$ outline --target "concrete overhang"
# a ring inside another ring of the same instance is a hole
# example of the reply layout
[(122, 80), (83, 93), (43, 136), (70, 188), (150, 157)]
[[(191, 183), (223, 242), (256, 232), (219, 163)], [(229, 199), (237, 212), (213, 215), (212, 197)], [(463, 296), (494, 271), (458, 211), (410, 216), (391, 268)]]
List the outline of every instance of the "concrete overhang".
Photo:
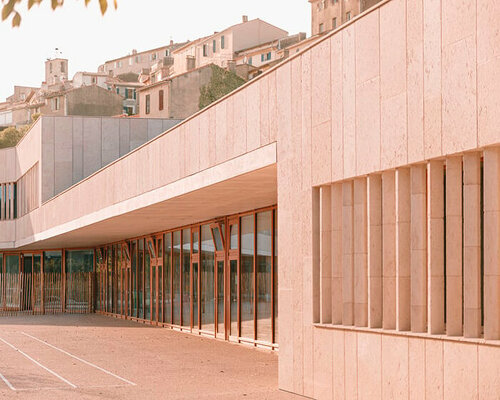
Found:
[(276, 142), (268, 145), (151, 191), (102, 209), (96, 212), (17, 241), (14, 247), (25, 250), (59, 248), (92, 247), (191, 224), (222, 216), (277, 204), (277, 189)]

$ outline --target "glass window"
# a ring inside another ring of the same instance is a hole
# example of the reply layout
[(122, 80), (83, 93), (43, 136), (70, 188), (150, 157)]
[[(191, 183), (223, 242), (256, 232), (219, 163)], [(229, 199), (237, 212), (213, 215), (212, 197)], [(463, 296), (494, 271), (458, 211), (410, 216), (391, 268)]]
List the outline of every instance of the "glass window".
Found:
[(196, 228), (196, 230), (192, 232), (193, 244), (192, 250), (193, 248), (193, 254), (197, 254), (199, 250), (199, 237), (198, 228)]
[(254, 215), (249, 215), (241, 218), (241, 337), (254, 339)]
[(138, 242), (138, 272), (137, 270), (138, 276), (138, 318), (144, 318), (144, 297), (143, 299), (144, 293), (144, 239), (140, 239)]
[(225, 35), (221, 36), (221, 49), (224, 49), (225, 47), (225, 36), (223, 36)]
[(5, 270), (6, 274), (18, 274), (20, 273), (20, 269), (19, 256), (17, 255), (6, 255), (5, 260)]
[(213, 40), (213, 46), (212, 44), (213, 53), (216, 53), (217, 49), (216, 44), (216, 40)]
[(167, 233), (164, 237), (165, 248), (164, 257), (164, 293), (165, 291), (164, 307), (165, 323), (172, 323), (171, 316), (171, 264), (172, 244), (171, 233)]
[(321, 34), (324, 30), (324, 24), (322, 23), (320, 24), (319, 25), (319, 31)]
[(238, 327), (238, 287), (237, 264), (237, 260), (230, 260), (230, 321), (230, 334), (233, 336), (239, 336)]
[(258, 304), (257, 309), (257, 339), (270, 342), (272, 341), (272, 301), (271, 297), (272, 289), (272, 241), (273, 237), (272, 226), (272, 211), (257, 213), (257, 300)]
[(75, 251), (66, 251), (65, 256), (65, 269), (66, 273), (92, 272), (94, 268), (93, 261), (94, 263), (94, 250), (77, 250)]
[(182, 325), (187, 327), (191, 327), (191, 294), (190, 253), (191, 249), (190, 240), (190, 229), (184, 229), (182, 233), (182, 237), (183, 241), (182, 245), (183, 251), (182, 260), (183, 258), (182, 283), (182, 293), (183, 291), (182, 300)]
[(181, 232), (177, 231), (173, 233), (173, 249), (172, 247), (173, 255), (173, 317), (173, 323), (177, 325), (181, 324), (180, 318), (181, 296), (180, 288), (181, 260)]
[(144, 251), (144, 285), (145, 307), (145, 314), (144, 319), (150, 320), (152, 315), (151, 302), (151, 257), (149, 251)]
[(209, 225), (203, 225), (201, 228), (201, 245), (202, 255), (201, 280), (201, 322), (203, 330), (214, 331), (214, 306), (214, 253), (215, 249)]
[(217, 261), (217, 326), (218, 324), (217, 333), (224, 333), (224, 261)]
[(137, 281), (137, 242), (133, 241), (131, 244), (131, 259), (132, 281), (132, 316), (137, 317), (138, 304)]
[(150, 95), (148, 95), (150, 94), (146, 95), (145, 102), (145, 113), (148, 114), (150, 113)]
[(193, 328), (197, 328), (199, 327), (198, 318), (198, 268), (198, 263), (194, 262), (193, 262), (192, 266), (193, 270)]
[(47, 273), (61, 273), (62, 271), (62, 252), (60, 251), (47, 251), (49, 252), (44, 252), (44, 272)]
[(213, 237), (215, 242), (216, 250), (219, 251), (223, 250), (223, 242), (222, 242), (220, 230), (218, 226), (217, 226), (213, 228), (212, 227)]
[(230, 248), (231, 250), (236, 249), (238, 249), (238, 224), (235, 224), (230, 226)]

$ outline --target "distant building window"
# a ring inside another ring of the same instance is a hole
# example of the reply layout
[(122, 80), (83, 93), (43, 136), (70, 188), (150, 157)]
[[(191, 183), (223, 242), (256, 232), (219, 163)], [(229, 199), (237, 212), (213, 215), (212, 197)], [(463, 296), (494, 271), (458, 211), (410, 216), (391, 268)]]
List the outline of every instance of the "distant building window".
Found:
[(60, 109), (60, 101), (59, 97), (56, 97), (52, 99), (52, 108), (55, 112), (56, 111)]
[(97, 82), (96, 77), (92, 77), (91, 80), (92, 84), (96, 84)]
[(165, 51), (165, 56), (168, 56), (166, 57), (170, 56), (170, 51), (171, 50), (167, 49)]
[(319, 31), (320, 33), (324, 32), (324, 24), (322, 23), (320, 24), (319, 25)]
[(156, 53), (152, 53), (150, 56), (150, 60), (153, 61), (157, 59), (157, 55)]
[(248, 62), (249, 65), (252, 65), (253, 59), (252, 61), (252, 57), (249, 57)]
[(116, 89), (116, 93), (119, 94), (120, 94), (120, 91), (118, 87)]
[(133, 58), (129, 58), (129, 65), (132, 65), (133, 63)]
[(216, 40), (213, 40), (213, 46), (212, 44), (213, 49), (213, 53), (216, 53), (217, 49), (216, 44)]
[(351, 18), (351, 13), (349, 10), (346, 14), (346, 21), (349, 21)]
[(164, 92), (165, 91), (161, 90), (159, 92), (159, 109), (160, 111), (163, 110), (164, 106)]
[(265, 55), (263, 54), (261, 54), (261, 62), (264, 62), (265, 60)]
[(268, 52), (267, 55), (267, 60), (271, 60), (271, 52)]
[(138, 56), (135, 57), (135, 62), (136, 64), (139, 63), (140, 59), (140, 57)]
[(52, 63), (49, 63), (49, 72), (52, 73), (53, 69)]
[(207, 45), (205, 43), (203, 46), (203, 56), (206, 57), (207, 57), (207, 53), (208, 53), (207, 49)]
[(60, 66), (61, 64), (61, 72), (64, 73), (65, 73), (65, 66), (64, 62), (61, 62)]
[(150, 114), (150, 95), (148, 95), (150, 94), (146, 95), (145, 102), (145, 112), (146, 114)]
[(225, 47), (225, 36), (221, 36), (221, 49), (224, 49)]
[(332, 21), (332, 29), (336, 29), (337, 27), (337, 18), (333, 18)]

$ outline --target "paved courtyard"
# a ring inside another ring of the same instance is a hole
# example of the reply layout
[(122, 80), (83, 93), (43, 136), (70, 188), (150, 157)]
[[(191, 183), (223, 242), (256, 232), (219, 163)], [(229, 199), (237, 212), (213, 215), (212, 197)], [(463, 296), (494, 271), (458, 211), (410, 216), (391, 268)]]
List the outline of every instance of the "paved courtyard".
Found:
[(56, 315), (46, 316), (0, 317), (0, 399), (18, 399), (159, 399), (294, 399), (299, 397), (278, 390), (278, 357), (276, 353), (249, 348), (229, 343), (98, 315)]

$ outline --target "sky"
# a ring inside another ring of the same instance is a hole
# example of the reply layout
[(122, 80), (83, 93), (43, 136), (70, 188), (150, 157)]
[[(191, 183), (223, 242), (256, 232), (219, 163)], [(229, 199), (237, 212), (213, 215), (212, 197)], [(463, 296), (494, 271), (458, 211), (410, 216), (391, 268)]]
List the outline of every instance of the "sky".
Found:
[(78, 71), (96, 71), (99, 65), (108, 60), (130, 54), (133, 48), (142, 51), (168, 44), (171, 39), (181, 42), (208, 35), (240, 22), (243, 15), (248, 15), (249, 19), (259, 18), (286, 30), (291, 34), (305, 32), (310, 36), (310, 3), (306, 0), (185, 0), (181, 1), (165, 0), (118, 0), (118, 10), (110, 6), (106, 14), (101, 16), (97, 0), (92, 0), (86, 9), (83, 0), (66, 0), (62, 8), (52, 11), (49, 0), (44, 1), (27, 12), (27, 0), (23, 0), (17, 8), (22, 17), (20, 28), (12, 28), (10, 18), (0, 23), (0, 102), (12, 94), (14, 85), (29, 86), (39, 86), (44, 79), (44, 60), (55, 57), (55, 48), (61, 49), (63, 58), (69, 58), (69, 79)]

